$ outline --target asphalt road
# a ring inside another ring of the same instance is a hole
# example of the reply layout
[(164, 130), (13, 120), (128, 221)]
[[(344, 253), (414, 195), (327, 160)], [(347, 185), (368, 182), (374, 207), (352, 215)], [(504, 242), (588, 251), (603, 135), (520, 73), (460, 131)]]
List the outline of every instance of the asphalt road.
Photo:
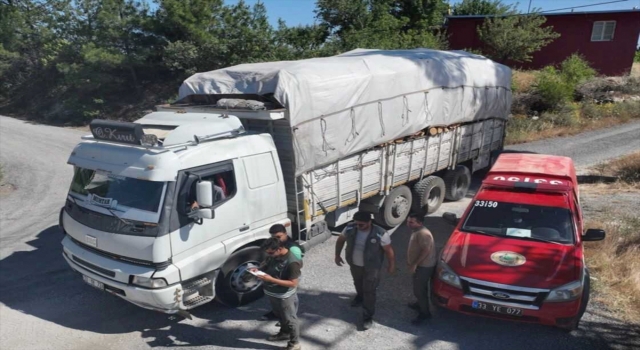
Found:
[[(16, 191), (0, 196), (0, 349), (166, 349), (179, 347), (186, 349), (275, 349), (274, 345), (263, 339), (276, 330), (273, 323), (255, 320), (268, 309), (264, 299), (241, 309), (230, 309), (214, 303), (195, 309), (193, 320), (186, 320), (141, 309), (113, 296), (92, 289), (67, 267), (61, 255), (61, 234), (57, 227), (57, 216), (70, 182), (72, 170), (66, 163), (67, 157), (83, 133), (76, 130), (29, 124), (15, 119), (0, 117), (0, 158), (6, 181), (16, 186)], [(626, 324), (608, 316), (595, 305), (590, 305), (579, 331), (567, 334), (553, 328), (466, 316), (440, 309), (429, 325), (415, 327), (408, 322), (415, 314), (404, 306), (411, 300), (411, 280), (403, 264), (409, 231), (401, 227), (393, 235), (393, 245), (397, 253), (400, 270), (393, 276), (384, 275), (380, 288), (375, 328), (365, 332), (357, 331), (358, 310), (347, 306), (354, 293), (348, 270), (333, 265), (333, 239), (311, 250), (306, 256), (300, 297), (301, 303), (299, 316), (302, 321), (302, 341), (304, 349), (581, 349), (628, 349), (640, 347), (640, 328)], [(554, 153), (574, 156), (578, 165), (591, 165), (611, 157), (640, 149), (640, 122), (582, 136), (520, 145), (509, 148), (521, 151)], [(440, 247), (452, 229), (434, 214), (424, 221), (433, 231)], [(446, 211), (461, 213), (469, 199), (454, 203), (445, 203), (439, 213)]]

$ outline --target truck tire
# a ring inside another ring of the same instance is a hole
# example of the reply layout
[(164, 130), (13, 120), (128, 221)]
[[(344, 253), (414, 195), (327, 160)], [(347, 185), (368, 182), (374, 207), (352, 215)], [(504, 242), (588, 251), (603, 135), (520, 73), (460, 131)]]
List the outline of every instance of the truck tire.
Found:
[(223, 304), (232, 307), (242, 306), (248, 304), (261, 298), (264, 294), (261, 281), (251, 274), (245, 271), (251, 267), (257, 267), (263, 259), (263, 253), (259, 247), (247, 247), (232, 254), (222, 267), (216, 281), (216, 299)]
[(456, 201), (463, 199), (466, 195), (470, 186), (471, 180), (471, 174), (468, 168), (462, 165), (458, 165), (455, 169), (451, 170), (447, 170), (443, 178), (445, 185), (446, 190), (445, 197), (447, 200)]
[(434, 176), (429, 176), (416, 183), (413, 188), (414, 192), (414, 211), (422, 215), (431, 214), (438, 210), (444, 200), (445, 192), (445, 183), (440, 177)]
[(379, 211), (375, 216), (375, 221), (379, 224), (388, 228), (391, 228), (402, 224), (407, 217), (410, 211), (412, 203), (412, 194), (410, 189), (406, 186), (402, 185), (392, 189), (388, 196), (385, 197), (383, 204)]

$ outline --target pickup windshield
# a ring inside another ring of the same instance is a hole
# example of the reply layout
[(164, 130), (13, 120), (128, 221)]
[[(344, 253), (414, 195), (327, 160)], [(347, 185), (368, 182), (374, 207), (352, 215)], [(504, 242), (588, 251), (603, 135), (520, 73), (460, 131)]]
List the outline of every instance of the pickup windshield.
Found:
[(574, 233), (571, 212), (565, 208), (520, 204), (505, 202), (478, 200), (472, 203), (473, 207), (465, 221), (461, 231), (473, 233), (478, 233), (527, 240), (546, 241), (565, 244), (574, 242)]
[(155, 182), (117, 176), (88, 169), (80, 168), (76, 167), (70, 190), (73, 193), (85, 196), (93, 204), (109, 207), (114, 205), (127, 207), (156, 213), (159, 209), (164, 186), (164, 182)]

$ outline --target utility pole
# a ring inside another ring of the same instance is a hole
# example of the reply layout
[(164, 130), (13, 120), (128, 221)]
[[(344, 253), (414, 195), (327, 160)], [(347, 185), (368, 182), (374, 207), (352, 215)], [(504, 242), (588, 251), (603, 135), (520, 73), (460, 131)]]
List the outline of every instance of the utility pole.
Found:
[(529, 0), (529, 4), (527, 13), (530, 13), (531, 6), (532, 0)]

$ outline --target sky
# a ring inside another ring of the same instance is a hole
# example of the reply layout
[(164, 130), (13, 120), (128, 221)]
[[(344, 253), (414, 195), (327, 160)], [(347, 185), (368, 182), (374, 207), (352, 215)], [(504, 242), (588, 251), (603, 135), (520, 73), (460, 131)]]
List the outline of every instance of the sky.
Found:
[[(245, 0), (245, 3), (252, 5), (258, 2), (264, 3), (267, 9), (271, 24), (275, 26), (277, 25), (278, 18), (282, 18), (290, 26), (313, 24), (315, 19), (314, 16), (315, 0)], [(617, 0), (531, 0), (531, 8), (540, 8), (544, 11), (580, 6), (597, 4), (605, 2), (611, 2)], [(634, 6), (640, 8), (640, 0), (627, 0), (625, 1), (588, 7), (578, 8), (574, 10), (579, 11), (597, 11), (620, 10), (631, 10)], [(514, 4), (518, 3), (518, 9), (522, 12), (527, 12), (530, 0), (523, 0), (517, 1), (503, 0), (502, 2), (506, 4)], [(239, 0), (224, 0), (228, 4), (235, 4)], [(452, 5), (462, 0), (449, 0)], [(558, 11), (555, 13), (568, 12), (572, 11), (569, 9), (562, 11)]]

